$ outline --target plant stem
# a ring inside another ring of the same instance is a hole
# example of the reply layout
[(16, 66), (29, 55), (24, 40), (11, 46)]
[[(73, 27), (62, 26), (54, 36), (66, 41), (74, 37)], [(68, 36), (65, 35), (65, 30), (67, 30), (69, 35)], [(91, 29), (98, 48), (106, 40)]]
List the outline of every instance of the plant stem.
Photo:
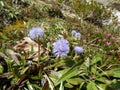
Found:
[(38, 35), (38, 65), (40, 65), (40, 40)]

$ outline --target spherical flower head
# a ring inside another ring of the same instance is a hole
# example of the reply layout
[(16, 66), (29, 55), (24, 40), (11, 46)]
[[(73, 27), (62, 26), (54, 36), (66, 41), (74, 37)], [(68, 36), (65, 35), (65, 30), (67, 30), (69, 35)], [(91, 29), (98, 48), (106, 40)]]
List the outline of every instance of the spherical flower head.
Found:
[(72, 30), (71, 33), (74, 37), (77, 32), (76, 30)]
[(79, 38), (81, 37), (81, 34), (75, 30), (72, 30), (71, 33), (74, 37)]
[(83, 53), (84, 51), (84, 49), (83, 48), (79, 46), (75, 46), (74, 49), (75, 52), (78, 53)]
[(80, 38), (81, 36), (81, 34), (80, 33), (76, 33), (75, 36), (76, 38)]
[(32, 27), (34, 28), (30, 29), (29, 34), (30, 38), (34, 39), (38, 37), (38, 36), (43, 37), (44, 35), (44, 30), (38, 27)]
[(69, 52), (70, 48), (69, 47), (69, 42), (65, 39), (62, 38), (53, 43), (53, 53), (55, 57), (58, 57), (65, 58)]

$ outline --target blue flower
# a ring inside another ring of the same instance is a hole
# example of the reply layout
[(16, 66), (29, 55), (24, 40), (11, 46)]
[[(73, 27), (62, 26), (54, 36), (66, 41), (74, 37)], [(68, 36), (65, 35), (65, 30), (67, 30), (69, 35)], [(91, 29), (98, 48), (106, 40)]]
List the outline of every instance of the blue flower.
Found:
[(81, 34), (75, 30), (72, 30), (71, 33), (74, 37), (79, 38), (81, 37)]
[(84, 49), (83, 48), (79, 46), (75, 46), (74, 49), (75, 52), (78, 53), (83, 53), (84, 51)]
[(72, 30), (71, 33), (74, 37), (77, 32), (76, 30)]
[(69, 47), (69, 42), (65, 39), (62, 38), (53, 43), (53, 53), (55, 57), (59, 57), (63, 58), (66, 57), (69, 52), (70, 48)]
[(81, 35), (78, 31), (75, 35), (76, 38), (80, 38), (81, 36)]
[(38, 27), (32, 27), (34, 28), (30, 29), (29, 34), (29, 36), (33, 39), (37, 38), (38, 36), (43, 37), (44, 35), (44, 30)]

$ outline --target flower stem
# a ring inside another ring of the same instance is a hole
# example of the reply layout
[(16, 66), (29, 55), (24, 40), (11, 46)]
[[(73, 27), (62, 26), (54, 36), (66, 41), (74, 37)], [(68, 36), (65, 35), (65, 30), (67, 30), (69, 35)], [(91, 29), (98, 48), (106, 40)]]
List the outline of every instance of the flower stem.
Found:
[(39, 34), (38, 37), (38, 65), (40, 65), (40, 43)]

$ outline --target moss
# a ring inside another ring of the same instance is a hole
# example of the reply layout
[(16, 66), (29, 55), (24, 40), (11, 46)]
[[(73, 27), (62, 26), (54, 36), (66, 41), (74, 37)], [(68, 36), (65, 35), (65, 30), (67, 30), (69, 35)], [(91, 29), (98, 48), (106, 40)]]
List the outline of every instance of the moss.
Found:
[(24, 26), (24, 23), (21, 21), (17, 20), (15, 23), (6, 27), (4, 32), (10, 32), (10, 31), (18, 29), (19, 30), (23, 30)]

